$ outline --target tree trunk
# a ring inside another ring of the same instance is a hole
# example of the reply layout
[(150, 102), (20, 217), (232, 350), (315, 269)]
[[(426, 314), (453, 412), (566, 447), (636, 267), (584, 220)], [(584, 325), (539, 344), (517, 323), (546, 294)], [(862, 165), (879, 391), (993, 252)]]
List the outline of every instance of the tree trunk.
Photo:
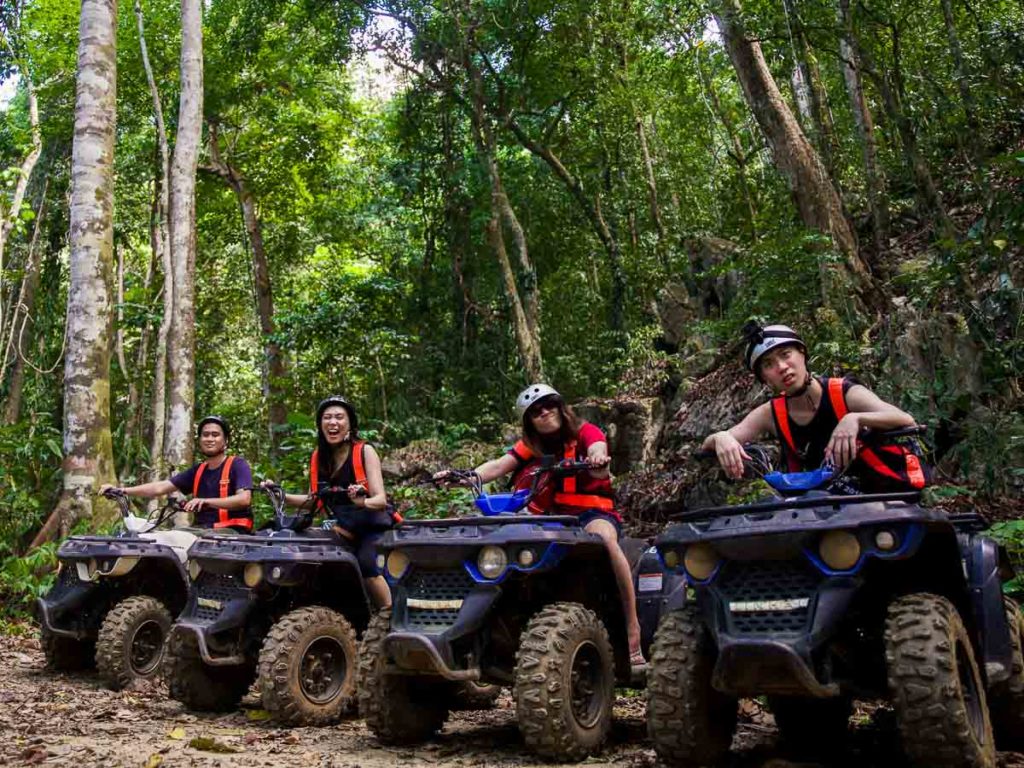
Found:
[(625, 327), (625, 304), (627, 292), (625, 273), (623, 269), (621, 250), (617, 239), (601, 213), (597, 198), (592, 201), (588, 195), (580, 179), (570, 172), (548, 145), (532, 139), (511, 115), (505, 115), (504, 122), (523, 146), (546, 163), (568, 190), (583, 212), (605, 249), (612, 278), (612, 297), (610, 327), (614, 331), (622, 331)]
[(264, 396), (268, 405), (271, 447), (275, 455), (287, 420), (284, 386), (287, 376), (287, 372), (282, 352), (278, 343), (272, 339), (276, 331), (272, 287), (260, 222), (256, 212), (255, 200), (241, 172), (221, 157), (217, 124), (213, 121), (208, 121), (208, 142), (211, 164), (203, 170), (210, 170), (226, 182), (236, 196), (252, 252), (257, 315), (265, 346), (266, 366), (263, 372)]
[[(543, 369), (540, 330), (540, 308), (536, 277), (528, 252), (525, 234), (503, 187), (497, 157), (494, 134), (484, 107), (484, 94), (482, 76), (467, 54), (462, 62), (471, 83), (472, 97), (470, 112), (474, 140), (480, 160), (485, 167), (491, 188), (491, 216), (486, 229), (488, 239), (497, 259), (513, 319), (513, 331), (522, 365), (529, 381), (543, 381)], [(504, 220), (512, 232), (527, 289), (527, 300), (521, 299), (505, 244), (501, 225)]]
[[(158, 167), (154, 175), (154, 196), (151, 214), (151, 228), (150, 237), (154, 263), (159, 264), (163, 274), (161, 321), (158, 330), (155, 354), (153, 387), (151, 393), (150, 480), (164, 478), (166, 463), (164, 453), (167, 410), (167, 395), (168, 341), (174, 313), (175, 284), (170, 238), (170, 154), (160, 94), (152, 70), (145, 38), (143, 12), (139, 0), (135, 0), (134, 9), (136, 17), (141, 57), (153, 104), (158, 156)], [(144, 354), (144, 346), (139, 354)]]
[(842, 264), (822, 264), (823, 295), (826, 301), (839, 303), (852, 289), (867, 306), (876, 303), (870, 274), (858, 251), (855, 236), (843, 213), (841, 201), (819, 156), (804, 135), (781, 95), (764, 59), (759, 43), (747, 36), (740, 13), (739, 0), (721, 0), (716, 18), (747, 101), (772, 150), (776, 167), (787, 181), (804, 224), (830, 236), (835, 247), (843, 256)]
[[(11, 359), (13, 364), (4, 411), (4, 423), (8, 425), (16, 423), (20, 417), (21, 400), (25, 375), (25, 362), (21, 353), (26, 327), (35, 312), (35, 298), (39, 284), (41, 269), (41, 260), (36, 257), (36, 248), (45, 217), (49, 182), (47, 177), (44, 185), (24, 268), (24, 272), (4, 354), (4, 363)], [(0, 383), (4, 380), (5, 373), (0, 371)]]
[(181, 0), (182, 24), (182, 40), (180, 70), (181, 89), (177, 132), (170, 172), (170, 236), (174, 291), (173, 309), (168, 338), (168, 378), (169, 392), (164, 444), (165, 459), (174, 467), (183, 467), (192, 460), (195, 363), (195, 324), (194, 291), (196, 244), (195, 187), (199, 145), (202, 133), (203, 89), (202, 46), (202, 0)]
[(971, 91), (968, 72), (954, 19), (951, 0), (940, 0), (951, 54), (954, 64), (956, 80), (961, 96), (968, 129), (968, 141), (975, 163), (979, 163), (983, 156), (981, 128), (978, 118), (976, 102)]
[(634, 121), (641, 153), (651, 212), (651, 218), (657, 234), (659, 255), (663, 266), (668, 267), (665, 253), (666, 239), (666, 232), (659, 203), (658, 188), (653, 159), (650, 150), (642, 117), (634, 111)]
[[(42, 143), (37, 100), (34, 87), (27, 67), (21, 66), (19, 70), (26, 89), (31, 131), (31, 148), (21, 163), (13, 197), (9, 208), (5, 209), (0, 205), (0, 306), (3, 301), (3, 287), (4, 257), (6, 244), (17, 222), (29, 181), (41, 153)], [(3, 338), (5, 330), (3, 326), (3, 306), (0, 307), (0, 338)]]
[(70, 262), (67, 313), (67, 344), (64, 378), (64, 430), (63, 493), (56, 509), (32, 543), (33, 547), (55, 534), (64, 534), (77, 519), (94, 516), (93, 496), (101, 483), (115, 481), (110, 426), (110, 359), (113, 306), (113, 213), (116, 100), (116, 0), (82, 0), (72, 161), (72, 185), (70, 203)]
[(842, 71), (861, 148), (865, 175), (865, 186), (876, 253), (880, 255), (888, 250), (889, 216), (889, 204), (884, 173), (878, 158), (878, 149), (873, 119), (864, 93), (859, 50), (853, 32), (852, 19), (850, 13), (850, 0), (837, 0), (837, 18), (840, 29), (839, 45)]

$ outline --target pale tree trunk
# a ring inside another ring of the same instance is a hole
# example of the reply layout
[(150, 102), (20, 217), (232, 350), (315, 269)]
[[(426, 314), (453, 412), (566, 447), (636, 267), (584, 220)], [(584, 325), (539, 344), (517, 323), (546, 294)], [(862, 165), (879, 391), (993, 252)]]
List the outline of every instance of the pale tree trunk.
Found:
[(170, 465), (181, 468), (192, 460), (195, 363), (195, 325), (194, 292), (196, 244), (195, 190), (198, 154), (202, 131), (203, 86), (202, 47), (202, 0), (181, 0), (182, 22), (182, 43), (180, 63), (181, 89), (177, 132), (170, 172), (170, 235), (174, 294), (173, 309), (168, 339), (168, 406), (164, 447), (165, 458)]
[[(24, 272), (4, 354), (4, 367), (11, 361), (12, 367), (4, 413), (4, 423), (9, 425), (17, 422), (20, 417), (21, 401), (25, 375), (25, 362), (20, 350), (23, 348), (25, 330), (35, 311), (35, 299), (40, 279), (41, 259), (36, 257), (36, 249), (45, 218), (49, 178), (47, 178), (44, 185), (24, 268)], [(5, 371), (0, 373), (0, 382), (4, 381)]]
[[(0, 203), (0, 305), (3, 301), (3, 274), (6, 245), (18, 219), (31, 176), (41, 153), (42, 143), (37, 100), (34, 87), (27, 67), (21, 66), (19, 70), (26, 89), (31, 132), (31, 148), (20, 164), (18, 177), (9, 208)], [(0, 306), (0, 338), (4, 336), (3, 319), (3, 307)], [(4, 41), (10, 49), (6, 35), (4, 35)]]
[(504, 121), (518, 141), (533, 154), (544, 161), (568, 190), (581, 209), (606, 251), (612, 280), (612, 297), (610, 326), (613, 331), (623, 331), (625, 326), (626, 278), (622, 263), (621, 249), (618, 241), (601, 212), (598, 198), (591, 200), (587, 193), (581, 180), (566, 168), (559, 158), (547, 144), (532, 139), (511, 115), (505, 115)]
[(979, 162), (983, 156), (981, 130), (976, 103), (970, 88), (968, 72), (954, 19), (951, 0), (941, 0), (941, 4), (944, 18), (949, 46), (954, 65), (957, 83), (961, 96), (968, 129), (968, 141), (975, 163)]
[[(150, 480), (162, 478), (165, 473), (164, 443), (167, 408), (167, 358), (168, 338), (174, 311), (174, 275), (170, 241), (170, 192), (169, 188), (170, 166), (170, 155), (161, 99), (151, 66), (144, 31), (144, 18), (140, 0), (135, 0), (134, 7), (136, 18), (141, 57), (152, 99), (159, 161), (159, 168), (154, 177), (154, 201), (151, 224), (151, 245), (154, 262), (160, 265), (163, 273), (162, 310), (155, 353), (153, 387), (151, 395)], [(141, 344), (140, 361), (145, 362), (146, 344)]]
[(747, 101), (772, 150), (776, 167), (788, 182), (802, 220), (808, 227), (828, 235), (843, 258), (842, 263), (822, 264), (823, 297), (827, 303), (840, 303), (853, 291), (865, 305), (877, 303), (870, 272), (858, 252), (855, 236), (844, 215), (840, 198), (820, 158), (803, 133), (783, 98), (768, 68), (759, 43), (748, 37), (740, 13), (739, 0), (721, 0), (716, 18)]
[(268, 262), (254, 197), (243, 175), (230, 162), (223, 159), (220, 151), (217, 122), (208, 121), (208, 142), (210, 162), (204, 169), (216, 174), (231, 188), (237, 199), (252, 252), (257, 314), (260, 327), (264, 339), (266, 363), (263, 373), (264, 396), (267, 402), (272, 450), (276, 453), (283, 429), (287, 422), (287, 413), (283, 388), (287, 375), (285, 363), (281, 348), (273, 338), (275, 331), (273, 294)]
[(837, 18), (840, 29), (839, 45), (842, 71), (861, 148), (865, 175), (865, 186), (876, 253), (881, 254), (888, 250), (889, 216), (889, 204), (884, 173), (878, 158), (878, 148), (873, 118), (865, 96), (861, 74), (861, 58), (853, 31), (849, 0), (837, 0)]
[(658, 189), (653, 159), (650, 150), (643, 119), (639, 114), (635, 113), (634, 121), (641, 153), (651, 212), (651, 218), (657, 234), (660, 253), (663, 265), (667, 267), (665, 259), (666, 232), (659, 202)]
[(113, 308), (113, 219), (115, 120), (116, 116), (116, 0), (82, 0), (72, 161), (72, 184), (70, 206), (70, 257), (64, 383), (63, 493), (56, 509), (32, 543), (34, 547), (56, 534), (64, 534), (77, 519), (100, 516), (94, 513), (94, 495), (100, 484), (115, 481), (110, 426), (110, 357)]
[[(528, 253), (525, 234), (503, 187), (497, 159), (494, 135), (484, 108), (483, 82), (479, 72), (466, 55), (463, 63), (473, 88), (470, 112), (474, 140), (479, 157), (486, 169), (491, 189), (491, 218), (487, 225), (487, 236), (498, 262), (513, 320), (513, 332), (524, 371), (531, 382), (544, 381), (540, 332), (540, 306), (535, 272)], [(505, 244), (502, 228), (502, 221), (509, 225), (524, 274), (526, 301), (521, 298)]]

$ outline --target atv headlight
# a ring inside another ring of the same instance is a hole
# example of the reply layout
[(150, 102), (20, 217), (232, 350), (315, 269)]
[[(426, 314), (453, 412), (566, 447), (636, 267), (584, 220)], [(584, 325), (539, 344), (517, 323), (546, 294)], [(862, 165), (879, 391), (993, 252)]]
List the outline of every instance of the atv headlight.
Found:
[(855, 567), (861, 557), (861, 546), (857, 537), (852, 532), (841, 530), (835, 530), (824, 533), (819, 544), (819, 552), (824, 563), (830, 568), (836, 571), (848, 571)]
[(190, 560), (188, 567), (188, 572), (191, 580), (196, 581), (200, 574), (202, 569), (200, 563), (196, 560)]
[(506, 552), (501, 547), (493, 546), (486, 546), (480, 550), (477, 560), (477, 566), (480, 573), (486, 578), (492, 580), (497, 579), (506, 570), (508, 563), (508, 558)]
[(697, 581), (705, 581), (713, 575), (720, 562), (720, 558), (710, 545), (699, 543), (687, 548), (684, 555), (684, 566), (688, 574)]
[(876, 533), (875, 538), (875, 544), (878, 549), (885, 552), (889, 552), (896, 549), (899, 544), (899, 538), (895, 532), (890, 530), (883, 530)]
[(259, 563), (247, 563), (244, 569), (243, 580), (247, 587), (254, 588), (258, 586), (263, 581), (263, 566)]
[(388, 574), (392, 579), (397, 580), (402, 578), (409, 566), (410, 562), (408, 555), (404, 551), (398, 550), (393, 550), (387, 557), (386, 562), (386, 566)]

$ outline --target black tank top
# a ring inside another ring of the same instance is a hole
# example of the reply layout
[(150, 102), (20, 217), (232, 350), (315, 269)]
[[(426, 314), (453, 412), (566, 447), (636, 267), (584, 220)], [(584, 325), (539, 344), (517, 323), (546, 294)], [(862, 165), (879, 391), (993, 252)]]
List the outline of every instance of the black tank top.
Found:
[[(794, 445), (798, 450), (797, 458), (802, 469), (807, 470), (818, 468), (824, 460), (824, 451), (834, 430), (839, 423), (828, 394), (828, 378), (816, 377), (823, 390), (820, 402), (812, 419), (805, 425), (800, 425), (790, 416), (789, 423)], [(782, 466), (788, 466), (789, 448), (781, 438), (782, 433), (773, 409), (772, 413), (776, 431), (782, 445), (783, 459)], [(843, 382), (843, 391), (844, 397), (851, 386), (857, 383), (852, 377), (844, 377)], [(789, 413), (787, 401), (786, 406)]]

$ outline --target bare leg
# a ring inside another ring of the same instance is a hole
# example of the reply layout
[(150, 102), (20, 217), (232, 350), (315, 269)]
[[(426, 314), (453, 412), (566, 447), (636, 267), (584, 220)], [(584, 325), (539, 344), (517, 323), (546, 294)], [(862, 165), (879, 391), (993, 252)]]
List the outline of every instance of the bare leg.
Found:
[(640, 650), (640, 628), (637, 616), (636, 599), (629, 563), (618, 543), (618, 536), (615, 528), (608, 520), (594, 519), (584, 527), (586, 531), (599, 535), (604, 541), (609, 553), (613, 569), (619, 589), (623, 607), (625, 614), (630, 653), (632, 655)]
[(375, 576), (364, 579), (364, 584), (374, 607), (377, 609), (387, 608), (391, 606), (391, 593), (385, 579), (381, 576)]

